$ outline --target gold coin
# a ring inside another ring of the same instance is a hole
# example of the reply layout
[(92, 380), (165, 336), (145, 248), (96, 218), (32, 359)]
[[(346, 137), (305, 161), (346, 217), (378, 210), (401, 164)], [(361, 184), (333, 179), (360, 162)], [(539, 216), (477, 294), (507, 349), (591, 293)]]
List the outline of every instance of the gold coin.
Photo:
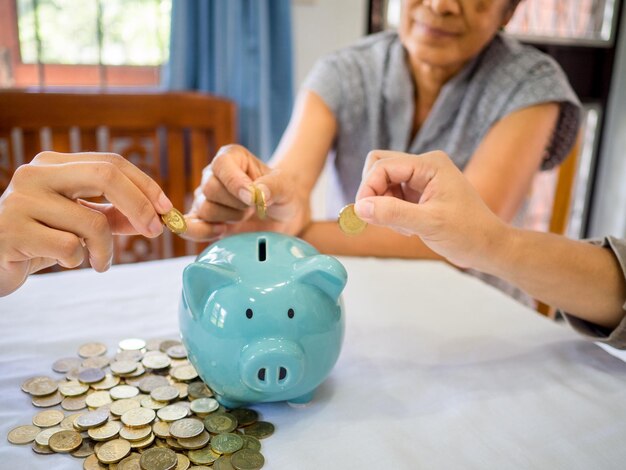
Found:
[(11, 444), (22, 445), (30, 443), (34, 441), (36, 437), (41, 431), (39, 427), (32, 425), (23, 425), (12, 429), (8, 434), (7, 439)]
[(187, 352), (185, 347), (181, 344), (177, 345), (174, 345), (167, 349), (166, 353), (170, 358), (175, 359), (183, 359), (187, 358)]
[(165, 386), (170, 385), (169, 381), (165, 377), (156, 375), (149, 374), (144, 377), (139, 383), (138, 388), (144, 393), (150, 394), (152, 390), (161, 386)]
[(130, 443), (128, 441), (121, 439), (115, 439), (104, 443), (100, 447), (96, 449), (96, 455), (99, 461), (105, 464), (110, 464), (117, 463), (129, 454), (131, 449)]
[(356, 215), (354, 208), (354, 204), (350, 204), (341, 209), (339, 216), (338, 221), (339, 226), (343, 233), (350, 235), (357, 235), (361, 233), (366, 227), (368, 223), (365, 222)]
[(190, 363), (189, 365), (186, 365), (173, 368), (170, 370), (170, 374), (173, 378), (177, 380), (186, 382), (197, 378), (198, 374), (196, 370)]
[(267, 214), (267, 207), (264, 193), (261, 189), (254, 185), (252, 187), (253, 203), (255, 204), (257, 217), (262, 220), (266, 218)]
[(211, 450), (210, 447), (206, 447), (198, 450), (190, 450), (187, 455), (193, 464), (198, 465), (209, 465), (213, 463), (220, 458), (220, 454), (218, 454)]
[(168, 405), (168, 402), (161, 402), (153, 400), (150, 396), (146, 396), (142, 397), (140, 402), (142, 407), (151, 409), (156, 410), (163, 408)]
[(49, 395), (41, 396), (34, 396), (32, 400), (32, 404), (37, 407), (44, 408), (55, 406), (60, 404), (63, 400), (63, 396), (57, 391)]
[(78, 352), (79, 356), (83, 358), (87, 358), (104, 355), (107, 351), (107, 347), (103, 343), (95, 342), (87, 343), (80, 346)]
[(164, 439), (172, 436), (169, 432), (170, 423), (163, 421), (159, 421), (155, 423), (154, 423), (152, 427), (154, 433), (160, 438)]
[(108, 391), (98, 391), (90, 394), (86, 397), (85, 401), (88, 407), (93, 408), (99, 408), (108, 404), (112, 403), (112, 398)]
[(41, 431), (35, 438), (35, 442), (42, 446), (49, 446), (49, 440), (51, 436), (58, 432), (64, 431), (64, 429), (58, 426), (54, 427), (48, 428)]
[(237, 408), (239, 409), (234, 409), (229, 412), (237, 419), (238, 427), (244, 427), (252, 424), (258, 420), (258, 414), (255, 410), (244, 408)]
[(76, 430), (74, 424), (78, 417), (82, 415), (84, 413), (76, 413), (66, 416), (60, 424), (60, 427), (67, 430)]
[(58, 410), (46, 410), (36, 414), (32, 420), (33, 425), (37, 426), (41, 428), (46, 428), (55, 426), (60, 424), (63, 420), (65, 416), (64, 413)]
[(210, 415), (204, 419), (205, 428), (212, 434), (229, 433), (237, 428), (237, 422), (236, 418), (232, 415), (228, 413), (219, 413)]
[(231, 454), (239, 450), (243, 447), (243, 439), (240, 435), (232, 433), (222, 433), (212, 437), (210, 445), (212, 450), (217, 453), (222, 454)]
[(97, 427), (91, 428), (87, 431), (88, 435), (95, 441), (107, 441), (111, 439), (116, 437), (119, 433), (122, 426), (119, 421), (109, 421), (102, 425)]
[(179, 392), (177, 388), (173, 386), (163, 386), (155, 389), (151, 391), (150, 395), (152, 399), (156, 401), (167, 402), (174, 400), (179, 398)]
[(176, 468), (178, 461), (175, 452), (170, 449), (157, 447), (154, 447), (143, 452), (140, 459), (140, 465), (142, 470), (171, 470)]
[(121, 399), (116, 401), (111, 404), (110, 412), (114, 415), (120, 417), (126, 412), (133, 409), (139, 408), (141, 407), (140, 402), (135, 399), (129, 398), (131, 399)]
[(191, 450), (195, 450), (203, 448), (209, 443), (210, 439), (210, 434), (203, 429), (199, 435), (193, 437), (187, 438), (178, 438), (177, 440), (179, 445), (185, 449)]
[(231, 463), (231, 456), (229, 455), (222, 455), (213, 465), (213, 469), (216, 470), (235, 470)]
[(261, 447), (261, 442), (255, 437), (245, 434), (242, 437), (244, 441), (243, 449), (249, 449), (255, 451), (260, 451)]
[(179, 397), (180, 399), (184, 399), (188, 398), (188, 384), (184, 383), (177, 382), (172, 385), (176, 387), (179, 393)]
[(38, 442), (33, 442), (31, 447), (34, 452), (38, 454), (45, 455), (53, 454), (55, 452), (51, 450), (49, 446), (42, 446), (37, 443)]
[(155, 435), (151, 432), (147, 437), (141, 440), (135, 441), (130, 441), (131, 447), (131, 448), (136, 449), (143, 449), (150, 446), (154, 443), (155, 437)]
[(153, 432), (153, 428), (149, 425), (147, 425), (142, 427), (132, 428), (125, 426), (121, 427), (119, 434), (120, 437), (129, 441), (140, 441), (146, 439)]
[(75, 450), (71, 452), (71, 456), (78, 458), (85, 458), (95, 453), (94, 447), (94, 443), (95, 444), (93, 440), (89, 438), (83, 438), (82, 445)]
[(157, 411), (157, 415), (162, 421), (166, 421), (170, 422), (178, 420), (185, 418), (188, 414), (188, 409), (178, 404), (173, 405), (169, 405), (162, 408)]
[(183, 454), (177, 454), (179, 453), (176, 454), (177, 458), (177, 465), (174, 470), (187, 470), (190, 466), (190, 461), (188, 457)]
[(73, 397), (82, 395), (86, 393), (89, 389), (89, 385), (81, 383), (77, 381), (66, 381), (58, 384), (58, 389), (61, 394), (65, 397)]
[(117, 470), (141, 470), (140, 463), (139, 464), (141, 455), (136, 453), (131, 453), (129, 456), (120, 461), (117, 465)]
[(231, 463), (233, 467), (237, 470), (258, 470), (262, 468), (265, 462), (263, 455), (259, 452), (248, 449), (243, 449), (234, 453), (231, 458)]
[(142, 360), (142, 364), (145, 368), (149, 369), (158, 370), (168, 368), (171, 364), (171, 360), (166, 354), (160, 353), (150, 355), (146, 355)]
[(75, 427), (81, 430), (87, 430), (91, 428), (99, 426), (103, 424), (108, 420), (109, 416), (109, 412), (105, 410), (96, 410), (81, 415), (76, 419), (75, 423)]
[(131, 373), (135, 371), (138, 367), (138, 363), (134, 361), (126, 360), (120, 360), (111, 363), (110, 366), (111, 372), (115, 375), (123, 375)]
[(208, 398), (213, 397), (212, 391), (202, 382), (193, 382), (188, 385), (188, 394), (191, 399), (204, 398)]
[(130, 351), (141, 350), (145, 348), (146, 344), (145, 340), (138, 338), (126, 338), (128, 339), (121, 340), (118, 344), (119, 349), (125, 351)]
[(88, 456), (83, 463), (83, 469), (86, 470), (108, 470), (109, 467), (107, 466), (102, 465), (95, 454), (91, 454), (93, 455)]
[(174, 208), (173, 208), (167, 213), (160, 216), (162, 220), (169, 230), (176, 234), (181, 234), (187, 231), (187, 225), (183, 215), (181, 212)]
[(259, 439), (263, 439), (271, 436), (274, 432), (274, 425), (271, 423), (263, 421), (258, 421), (242, 429), (246, 435), (250, 435)]
[(53, 363), (52, 367), (53, 371), (64, 374), (75, 368), (80, 367), (82, 362), (81, 358), (73, 357), (69, 357), (67, 358), (63, 358), (58, 360)]
[(132, 409), (124, 413), (121, 418), (122, 423), (129, 427), (141, 427), (145, 426), (149, 424), (155, 419), (156, 415), (154, 410), (143, 408), (138, 408), (136, 409)]
[(99, 382), (105, 378), (105, 373), (102, 369), (98, 368), (87, 368), (79, 372), (78, 376), (78, 380), (82, 383), (86, 384), (90, 384)]
[(191, 411), (199, 415), (205, 415), (213, 412), (219, 408), (219, 403), (213, 398), (199, 398), (192, 401), (190, 405)]
[(82, 437), (78, 432), (69, 430), (63, 430), (50, 436), (48, 445), (54, 452), (61, 453), (69, 453), (79, 448), (82, 443)]
[(190, 438), (200, 435), (204, 430), (204, 423), (198, 419), (192, 418), (184, 418), (186, 419), (181, 419), (170, 424), (169, 433), (174, 437), (178, 439), (185, 438)]
[(81, 366), (85, 368), (103, 368), (109, 365), (110, 361), (109, 357), (103, 356), (96, 356), (87, 358), (82, 361)]
[(120, 378), (111, 374), (106, 374), (104, 378), (100, 381), (89, 385), (95, 390), (109, 390), (119, 384)]
[(54, 380), (48, 377), (36, 377), (25, 382), (22, 386), (23, 390), (27, 391), (31, 396), (35, 397), (44, 396), (48, 396), (53, 393), (57, 391), (58, 387), (58, 383)]
[(87, 404), (84, 400), (87, 398), (87, 394), (83, 395), (76, 397), (65, 397), (61, 403), (61, 408), (67, 411), (76, 411), (84, 409), (82, 408), (87, 408)]
[(129, 399), (135, 397), (139, 394), (139, 389), (136, 387), (128, 385), (118, 385), (109, 390), (109, 392), (112, 398), (116, 400)]

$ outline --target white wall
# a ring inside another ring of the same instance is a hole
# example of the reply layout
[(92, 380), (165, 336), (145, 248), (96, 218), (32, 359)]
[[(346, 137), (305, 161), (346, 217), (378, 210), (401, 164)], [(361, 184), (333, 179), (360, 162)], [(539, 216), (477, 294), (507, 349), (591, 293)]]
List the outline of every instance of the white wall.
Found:
[[(610, 94), (602, 145), (592, 207), (589, 235), (593, 237), (599, 237), (607, 235), (626, 237), (626, 34), (620, 34), (617, 49)], [(626, 28), (626, 8), (622, 8), (621, 28)]]
[(334, 50), (352, 43), (365, 34), (367, 22), (367, 0), (292, 0), (292, 24), (294, 41), (295, 81), (296, 86), (300, 85), (315, 62), (320, 57)]
[[(353, 43), (366, 33), (368, 0), (292, 0), (292, 23), (294, 43), (294, 67), (295, 89), (297, 90), (318, 58), (330, 52)], [(329, 175), (326, 169), (319, 180), (312, 194), (312, 215), (314, 219), (325, 219), (327, 214), (327, 198), (329, 182)]]

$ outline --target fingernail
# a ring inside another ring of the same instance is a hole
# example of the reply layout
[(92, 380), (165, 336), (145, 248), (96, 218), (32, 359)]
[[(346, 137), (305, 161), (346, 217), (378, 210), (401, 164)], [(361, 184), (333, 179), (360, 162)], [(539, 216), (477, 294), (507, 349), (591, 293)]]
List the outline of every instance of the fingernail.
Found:
[(167, 196), (163, 193), (160, 194), (158, 201), (158, 205), (162, 212), (167, 212), (173, 208), (173, 204), (172, 203)]
[(355, 211), (358, 216), (363, 219), (372, 219), (374, 212), (374, 206), (373, 202), (365, 199), (355, 202)]
[(245, 204), (249, 206), (252, 205), (252, 194), (251, 189), (247, 189), (245, 188), (240, 190), (238, 195), (240, 200)]
[(149, 231), (154, 235), (159, 235), (161, 234), (163, 229), (163, 225), (160, 219), (158, 217), (153, 219), (149, 226)]

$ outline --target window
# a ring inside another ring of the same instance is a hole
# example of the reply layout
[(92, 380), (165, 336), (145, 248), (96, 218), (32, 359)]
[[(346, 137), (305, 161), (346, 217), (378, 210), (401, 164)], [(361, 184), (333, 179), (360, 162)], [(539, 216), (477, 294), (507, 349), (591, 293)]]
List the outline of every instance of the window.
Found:
[(134, 86), (154, 86), (160, 83), (160, 66), (168, 59), (171, 9), (172, 0), (86, 0), (78, 2), (70, 0), (0, 0), (0, 86), (70, 86), (93, 85), (101, 87)]

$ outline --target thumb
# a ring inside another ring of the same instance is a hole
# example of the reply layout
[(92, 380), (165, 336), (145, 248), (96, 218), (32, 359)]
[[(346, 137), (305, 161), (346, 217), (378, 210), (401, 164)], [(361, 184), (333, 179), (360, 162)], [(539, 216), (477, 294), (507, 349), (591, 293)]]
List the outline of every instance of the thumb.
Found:
[(403, 232), (409, 232), (417, 235), (423, 230), (425, 214), (419, 204), (411, 203), (395, 197), (385, 196), (376, 196), (372, 197), (364, 198), (355, 203), (355, 212), (361, 219), (371, 224), (385, 226), (394, 229), (402, 229)]
[(267, 206), (283, 204), (292, 201), (293, 191), (293, 182), (288, 179), (280, 169), (275, 169), (270, 172), (256, 179), (253, 183), (263, 192)]

